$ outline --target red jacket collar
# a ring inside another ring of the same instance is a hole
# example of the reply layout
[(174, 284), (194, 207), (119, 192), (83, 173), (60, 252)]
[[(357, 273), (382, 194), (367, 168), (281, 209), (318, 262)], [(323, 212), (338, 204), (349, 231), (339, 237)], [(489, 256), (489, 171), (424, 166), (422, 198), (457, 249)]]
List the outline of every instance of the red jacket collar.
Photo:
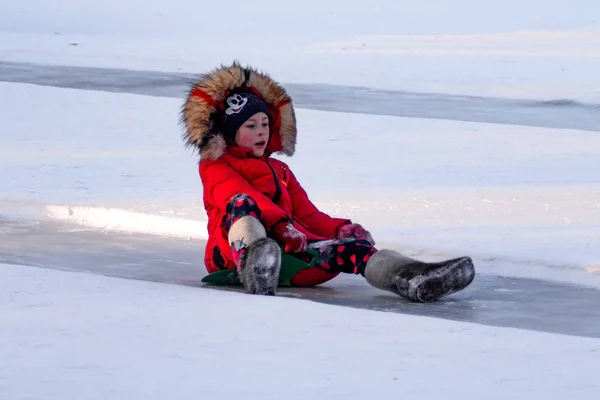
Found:
[(236, 158), (248, 158), (265, 159), (269, 157), (271, 152), (269, 148), (267, 148), (263, 156), (259, 157), (254, 156), (252, 150), (244, 147), (231, 145), (228, 145), (224, 152)]

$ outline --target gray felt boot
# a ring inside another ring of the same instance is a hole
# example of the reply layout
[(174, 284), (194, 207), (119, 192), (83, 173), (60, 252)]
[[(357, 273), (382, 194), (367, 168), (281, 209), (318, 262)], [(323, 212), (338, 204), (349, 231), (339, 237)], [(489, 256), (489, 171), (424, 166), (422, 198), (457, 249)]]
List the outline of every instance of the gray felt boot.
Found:
[(275, 295), (278, 286), (281, 264), (281, 249), (275, 240), (269, 238), (262, 238), (248, 246), (242, 265), (240, 276), (245, 289), (249, 293), (263, 295)]
[(475, 271), (471, 258), (465, 257), (434, 263), (427, 263), (412, 259), (397, 252), (383, 249), (377, 252), (369, 259), (365, 269), (365, 277), (372, 286), (383, 290), (390, 291), (415, 302), (431, 302), (466, 288), (474, 280)]
[(275, 295), (278, 285), (281, 263), (281, 250), (276, 241), (267, 237), (263, 226), (257, 218), (246, 216), (238, 220), (230, 227), (228, 239), (230, 243), (233, 257), (236, 263), (239, 275), (246, 292), (253, 294), (266, 295)]

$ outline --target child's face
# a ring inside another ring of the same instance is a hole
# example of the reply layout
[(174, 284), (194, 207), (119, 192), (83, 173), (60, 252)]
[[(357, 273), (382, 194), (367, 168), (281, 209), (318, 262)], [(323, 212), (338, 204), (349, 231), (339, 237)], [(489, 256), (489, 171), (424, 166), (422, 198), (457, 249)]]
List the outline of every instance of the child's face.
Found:
[(251, 149), (255, 157), (260, 157), (264, 155), (269, 139), (269, 121), (267, 116), (263, 111), (255, 114), (243, 123), (238, 130), (236, 136), (236, 144), (239, 146)]

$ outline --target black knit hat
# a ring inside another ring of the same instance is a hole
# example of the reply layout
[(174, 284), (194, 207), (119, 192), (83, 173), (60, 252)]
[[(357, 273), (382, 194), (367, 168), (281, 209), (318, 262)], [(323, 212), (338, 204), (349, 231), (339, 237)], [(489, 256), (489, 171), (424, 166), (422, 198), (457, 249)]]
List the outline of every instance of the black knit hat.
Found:
[(255, 114), (259, 112), (264, 112), (270, 119), (271, 117), (267, 104), (258, 96), (250, 92), (238, 91), (232, 93), (225, 99), (224, 110), (222, 110), (219, 130), (225, 138), (231, 141), (235, 141), (237, 131), (242, 124)]

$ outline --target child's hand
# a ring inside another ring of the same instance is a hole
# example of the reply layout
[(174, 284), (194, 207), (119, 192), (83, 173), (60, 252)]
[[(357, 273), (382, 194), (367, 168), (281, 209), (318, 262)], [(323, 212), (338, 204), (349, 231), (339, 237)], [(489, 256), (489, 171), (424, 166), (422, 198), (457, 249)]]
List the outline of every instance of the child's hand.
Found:
[(307, 251), (307, 238), (305, 234), (298, 230), (291, 224), (287, 222), (280, 222), (273, 227), (272, 230), (274, 236), (277, 241), (285, 245), (284, 251), (290, 253), (297, 253)]
[(352, 224), (347, 224), (343, 225), (338, 228), (337, 237), (341, 239), (353, 238), (358, 239), (363, 239), (368, 241), (372, 245), (376, 245), (370, 233), (359, 224), (350, 223)]

